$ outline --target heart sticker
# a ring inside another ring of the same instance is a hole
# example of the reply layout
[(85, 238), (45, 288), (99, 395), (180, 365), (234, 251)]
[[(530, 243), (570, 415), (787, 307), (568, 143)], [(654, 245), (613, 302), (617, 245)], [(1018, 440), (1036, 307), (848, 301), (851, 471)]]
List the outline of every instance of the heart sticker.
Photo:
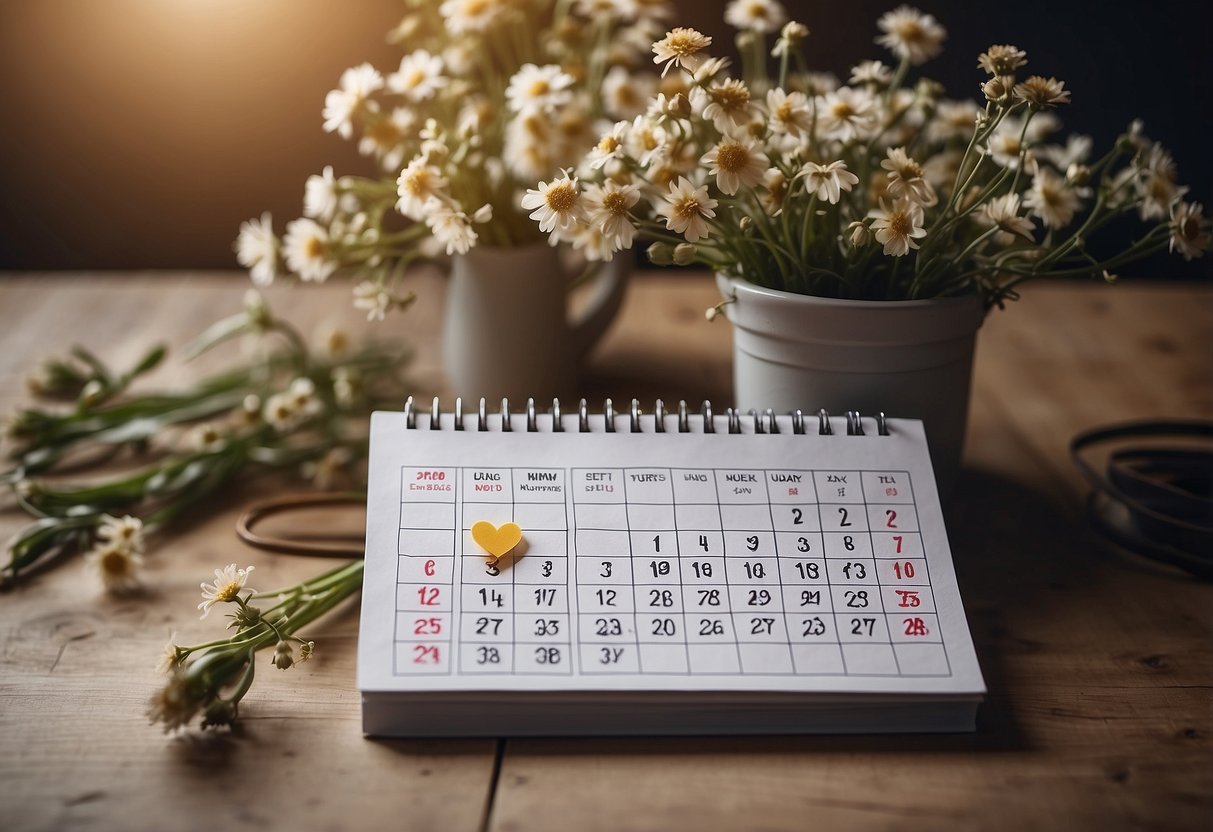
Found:
[(471, 528), (472, 539), (487, 552), (494, 563), (501, 557), (512, 550), (522, 541), (522, 529), (516, 524), (511, 522), (505, 523), (498, 527), (487, 521), (478, 521)]

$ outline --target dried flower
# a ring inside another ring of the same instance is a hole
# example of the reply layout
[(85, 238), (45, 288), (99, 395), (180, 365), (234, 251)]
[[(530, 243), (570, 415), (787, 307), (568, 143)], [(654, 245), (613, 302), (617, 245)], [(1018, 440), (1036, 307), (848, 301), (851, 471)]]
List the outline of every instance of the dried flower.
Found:
[(201, 619), (205, 619), (214, 605), (218, 603), (235, 602), (239, 597), (240, 592), (244, 590), (248, 575), (253, 571), (254, 567), (250, 566), (239, 570), (234, 562), (221, 569), (216, 569), (214, 583), (210, 584), (204, 582), (200, 583), (203, 600), (197, 608), (202, 611)]
[[(668, 75), (641, 115), (614, 125), (578, 167), (579, 188), (565, 184), (564, 202), (572, 207), (582, 186), (595, 208), (592, 222), (569, 213), (565, 227), (555, 230), (554, 208), (540, 199), (545, 183), (527, 195), (542, 228), (598, 257), (630, 245), (632, 236), (648, 235), (650, 260), (661, 264), (693, 261), (761, 286), (832, 297), (910, 299), (972, 292), (991, 309), (1014, 295), (1018, 283), (1052, 274), (1098, 274), (1170, 245), (1183, 255), (1203, 250), (1204, 217), (1177, 206), (1186, 195), (1167, 153), (1133, 128), (1099, 161), (1089, 161), (1093, 142), (1085, 136), (1051, 137), (1062, 126), (1054, 107), (1071, 99), (1061, 80), (1038, 74), (1016, 82), (1027, 55), (1015, 46), (996, 43), (978, 57), (987, 102), (955, 101), (931, 78), (911, 78), (912, 67), (938, 54), (947, 33), (933, 17), (905, 5), (879, 18), (879, 41), (900, 59), (894, 69), (877, 60), (856, 64), (846, 85), (829, 75), (804, 69), (789, 51), (807, 33), (789, 22), (777, 45), (779, 80), (763, 74), (762, 37), (774, 31), (765, 8), (730, 4), (728, 18), (743, 29), (737, 41), (746, 58), (744, 78), (732, 77), (726, 62), (706, 56), (708, 39), (693, 29), (672, 29), (653, 49)], [(1082, 235), (1100, 231), (1115, 217), (1132, 211), (1155, 226), (1101, 262)], [(598, 205), (601, 195), (626, 186), (640, 195), (608, 216)]]
[(712, 43), (712, 38), (704, 35), (696, 30), (688, 28), (676, 28), (667, 33), (666, 37), (653, 44), (654, 63), (663, 65), (663, 77), (673, 65), (694, 72), (707, 57), (701, 53)]

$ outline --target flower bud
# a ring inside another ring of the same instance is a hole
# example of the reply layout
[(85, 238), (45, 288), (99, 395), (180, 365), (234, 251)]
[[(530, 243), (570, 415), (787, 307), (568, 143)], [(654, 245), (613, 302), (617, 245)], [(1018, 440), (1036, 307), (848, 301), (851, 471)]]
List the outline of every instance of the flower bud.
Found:
[(676, 118), (682, 119), (686, 119), (690, 117), (692, 113), (692, 108), (688, 99), (683, 93), (679, 92), (670, 100), (667, 109), (668, 114)]
[(1066, 172), (1066, 182), (1073, 186), (1078, 187), (1086, 185), (1090, 180), (1091, 172), (1088, 166), (1076, 162), (1070, 164)]
[(294, 663), (293, 652), (289, 643), (284, 640), (280, 640), (277, 645), (273, 659), (273, 664), (281, 670), (285, 670), (291, 667)]
[(86, 408), (93, 406), (102, 398), (105, 392), (105, 387), (101, 381), (97, 379), (92, 379), (84, 385), (78, 398), (78, 402), (81, 407)]
[(988, 101), (995, 102), (1002, 101), (1007, 95), (1007, 88), (999, 78), (993, 78), (983, 84), (981, 89)]
[(854, 221), (849, 225), (847, 229), (850, 233), (850, 240), (853, 246), (859, 247), (867, 244), (871, 238), (870, 230), (866, 224), (860, 221)]
[(673, 256), (673, 262), (678, 265), (684, 266), (694, 262), (697, 250), (695, 246), (689, 243), (680, 243), (674, 247)]
[(647, 250), (647, 255), (651, 263), (660, 266), (667, 266), (673, 264), (673, 254), (670, 246), (663, 243), (653, 243)]
[(748, 233), (751, 229), (753, 225), (753, 218), (748, 215), (742, 217), (739, 223), (739, 228), (743, 234)]
[(719, 315), (721, 310), (717, 305), (709, 308), (705, 311), (705, 319), (710, 322), (715, 320)]
[(790, 21), (783, 26), (781, 33), (781, 37), (793, 47), (797, 46), (809, 36), (810, 32), (809, 28), (805, 25), (796, 21)]

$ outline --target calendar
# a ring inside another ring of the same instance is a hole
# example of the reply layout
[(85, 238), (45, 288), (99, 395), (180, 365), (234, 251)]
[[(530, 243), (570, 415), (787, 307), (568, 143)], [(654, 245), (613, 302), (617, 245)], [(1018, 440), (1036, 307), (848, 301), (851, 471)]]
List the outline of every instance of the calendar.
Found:
[[(373, 735), (672, 732), (677, 733), (820, 730), (952, 730), (969, 726), (983, 686), (959, 595), (921, 424), (916, 421), (724, 415), (631, 415), (441, 414), (374, 413), (372, 424), (366, 571), (359, 656), (365, 730)], [(476, 525), (519, 529), (519, 543), (497, 558), (474, 535)]]

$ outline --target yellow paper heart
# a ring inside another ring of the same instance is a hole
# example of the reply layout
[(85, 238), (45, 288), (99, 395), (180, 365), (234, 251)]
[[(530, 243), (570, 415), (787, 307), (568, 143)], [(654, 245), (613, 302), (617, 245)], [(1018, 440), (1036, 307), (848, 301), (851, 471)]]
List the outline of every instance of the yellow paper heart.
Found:
[(519, 544), (522, 538), (522, 530), (517, 524), (510, 522), (497, 527), (493, 523), (486, 521), (477, 521), (471, 528), (472, 539), (487, 552), (493, 562), (512, 550)]

